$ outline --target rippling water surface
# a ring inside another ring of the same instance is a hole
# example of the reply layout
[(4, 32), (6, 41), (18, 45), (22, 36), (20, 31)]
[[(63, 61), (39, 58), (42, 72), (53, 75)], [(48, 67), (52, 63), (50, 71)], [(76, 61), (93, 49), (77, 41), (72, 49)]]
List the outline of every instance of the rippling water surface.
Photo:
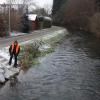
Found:
[(18, 80), (16, 80), (16, 84), (13, 84), (11, 87), (10, 80), (7, 84), (0, 88), (0, 100), (100, 100), (100, 48), (99, 44), (100, 44), (99, 40), (93, 38), (88, 36), (82, 35), (78, 32), (75, 33), (78, 35), (75, 35), (67, 36), (59, 45), (56, 49), (55, 52), (49, 55), (43, 59), (40, 65), (36, 65), (35, 67), (31, 68), (25, 73), (22, 72), (18, 77)]

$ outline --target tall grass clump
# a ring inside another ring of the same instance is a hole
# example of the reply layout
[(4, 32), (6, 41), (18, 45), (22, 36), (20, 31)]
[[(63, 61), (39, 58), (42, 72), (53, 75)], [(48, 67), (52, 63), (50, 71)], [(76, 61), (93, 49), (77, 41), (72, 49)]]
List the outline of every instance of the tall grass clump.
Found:
[(21, 66), (21, 70), (22, 68), (24, 70), (29, 68), (33, 65), (39, 62), (35, 59), (39, 56), (40, 53), (39, 48), (40, 45), (42, 45), (38, 42), (39, 43), (34, 42), (33, 44), (27, 45), (25, 47), (24, 46), (22, 50), (23, 50), (21, 54), (20, 60), (21, 62), (20, 61)]

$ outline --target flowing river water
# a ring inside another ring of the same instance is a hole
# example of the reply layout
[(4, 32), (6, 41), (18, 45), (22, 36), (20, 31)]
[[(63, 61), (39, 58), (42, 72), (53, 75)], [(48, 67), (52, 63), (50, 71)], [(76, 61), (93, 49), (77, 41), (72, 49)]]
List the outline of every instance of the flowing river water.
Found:
[(16, 78), (16, 83), (12, 85), (11, 84), (9, 80), (5, 85), (0, 88), (0, 100), (100, 100), (100, 41), (82, 32), (76, 32), (76, 34), (72, 34), (64, 38), (57, 47), (54, 52), (45, 57), (41, 60), (41, 64), (35, 66), (31, 68), (26, 72), (21, 72), (18, 76), (18, 81)]

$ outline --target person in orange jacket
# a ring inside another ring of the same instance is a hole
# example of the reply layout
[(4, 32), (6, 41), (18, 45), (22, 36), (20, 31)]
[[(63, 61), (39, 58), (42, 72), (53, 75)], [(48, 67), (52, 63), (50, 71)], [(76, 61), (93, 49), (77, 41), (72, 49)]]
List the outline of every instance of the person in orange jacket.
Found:
[(15, 59), (14, 63), (14, 67), (17, 67), (17, 57), (20, 51), (20, 46), (17, 40), (15, 41), (11, 44), (11, 45), (9, 49), (10, 58), (9, 61), (9, 65), (13, 64), (12, 63), (12, 59), (14, 55), (14, 61)]

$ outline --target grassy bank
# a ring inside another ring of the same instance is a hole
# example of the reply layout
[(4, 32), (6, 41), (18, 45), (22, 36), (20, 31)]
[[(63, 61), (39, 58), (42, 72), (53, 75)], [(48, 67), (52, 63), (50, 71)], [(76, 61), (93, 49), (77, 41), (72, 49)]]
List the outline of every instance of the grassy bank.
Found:
[(59, 43), (61, 39), (65, 36), (65, 33), (62, 33), (61, 35), (60, 30), (59, 32), (55, 32), (55, 34), (54, 35), (50, 35), (50, 34), (43, 37), (32, 42), (32, 43), (22, 46), (21, 52), (19, 58), (20, 63), (21, 67), (21, 69), (26, 70), (30, 68), (32, 66), (36, 64), (39, 64), (40, 63), (38, 59), (38, 57), (42, 57), (53, 52), (54, 52), (54, 51), (56, 47)]

